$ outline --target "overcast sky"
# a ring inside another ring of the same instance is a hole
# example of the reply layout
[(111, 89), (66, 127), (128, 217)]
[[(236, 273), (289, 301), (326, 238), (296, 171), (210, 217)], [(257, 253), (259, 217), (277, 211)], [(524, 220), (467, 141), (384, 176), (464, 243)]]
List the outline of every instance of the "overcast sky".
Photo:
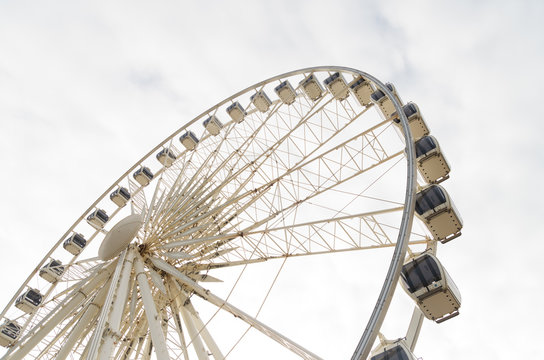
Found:
[(462, 237), (441, 248), (440, 253), (464, 296), (460, 317), (440, 325), (426, 322), (415, 354), (426, 359), (491, 358), (495, 359), (536, 358), (542, 353), (533, 340), (543, 338), (542, 285), (541, 184), (544, 173), (544, 153), (541, 140), (544, 128), (539, 97), (543, 94), (544, 34), (544, 3), (540, 1), (228, 1), (207, 1), (197, 5), (187, 1), (1, 1), (0, 6), (0, 183), (2, 191), (0, 214), (1, 274), (0, 307), (4, 306), (37, 263), (79, 215), (121, 174), (170, 133), (218, 101), (258, 81), (287, 71), (318, 65), (338, 65), (356, 68), (395, 84), (404, 101), (416, 101), (452, 166), (452, 174), (446, 185), (465, 221)]

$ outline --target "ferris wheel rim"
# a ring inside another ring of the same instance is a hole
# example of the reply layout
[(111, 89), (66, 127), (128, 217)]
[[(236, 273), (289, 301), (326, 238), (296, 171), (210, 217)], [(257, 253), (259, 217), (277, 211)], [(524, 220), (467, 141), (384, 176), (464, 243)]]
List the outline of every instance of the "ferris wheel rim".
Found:
[[(3, 311), (0, 317), (4, 317), (5, 313), (32, 278), (51, 255), (62, 243), (65, 237), (69, 235), (98, 204), (135, 169), (142, 165), (145, 160), (153, 156), (155, 152), (177, 136), (191, 125), (239, 96), (277, 80), (297, 75), (311, 73), (319, 71), (339, 71), (362, 76), (370, 80), (391, 99), (399, 115), (402, 126), (402, 131), (405, 139), (411, 139), (410, 130), (406, 116), (402, 110), (402, 106), (385, 85), (370, 74), (351, 68), (335, 66), (321, 66), (306, 68), (292, 71), (263, 80), (236, 93), (206, 110), (174, 132), (145, 155), (114, 182), (76, 221), (45, 256), (24, 283)], [(415, 154), (414, 146), (412, 141), (405, 141), (406, 147), (405, 152), (408, 169), (406, 191), (403, 213), (398, 237), (388, 273), (374, 311), (362, 337), (354, 356), (363, 356), (358, 353), (360, 348), (368, 353), (382, 321), (394, 291), (394, 285), (398, 281), (400, 270), (408, 244), (408, 237), (410, 233), (414, 211), (414, 202), (416, 185)], [(367, 329), (371, 330), (367, 336)]]

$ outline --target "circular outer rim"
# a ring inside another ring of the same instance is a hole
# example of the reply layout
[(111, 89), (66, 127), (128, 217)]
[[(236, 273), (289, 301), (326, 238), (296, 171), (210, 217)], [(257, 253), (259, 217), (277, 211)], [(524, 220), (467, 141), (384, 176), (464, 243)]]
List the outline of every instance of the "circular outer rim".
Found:
[(317, 66), (292, 71), (263, 80), (236, 93), (206, 110), (184, 125), (156, 146), (139, 160), (121, 176), (100, 196), (89, 207), (62, 236), (46, 255), (24, 282), (0, 314), (1, 319), (13, 304), (19, 293), (24, 289), (26, 285), (45, 263), (51, 254), (62, 244), (65, 237), (69, 235), (72, 231), (86, 216), (101, 201), (124, 179), (141, 164), (165, 144), (173, 139), (188, 127), (226, 103), (251, 90), (276, 80), (296, 75), (318, 71), (335, 71), (358, 75), (370, 80), (390, 98), (401, 121), (403, 134), (405, 139), (407, 160), (407, 182), (404, 208), (397, 241), (389, 268), (379, 296), (372, 314), (353, 355), (352, 360), (366, 359), (376, 338), (395, 291), (395, 286), (398, 280), (407, 248), (409, 235), (411, 230), (415, 205), (416, 179), (415, 149), (407, 118), (402, 109), (402, 105), (385, 85), (375, 77), (365, 72), (353, 68), (338, 66)]

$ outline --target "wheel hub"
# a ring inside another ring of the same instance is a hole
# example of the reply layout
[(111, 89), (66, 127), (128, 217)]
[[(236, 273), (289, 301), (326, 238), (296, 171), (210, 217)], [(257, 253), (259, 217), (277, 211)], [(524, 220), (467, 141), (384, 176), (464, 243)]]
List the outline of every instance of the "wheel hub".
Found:
[(141, 215), (137, 214), (132, 214), (118, 222), (107, 234), (101, 244), (98, 253), (98, 257), (102, 260), (110, 260), (122, 252), (130, 243), (132, 241), (143, 224), (143, 219)]

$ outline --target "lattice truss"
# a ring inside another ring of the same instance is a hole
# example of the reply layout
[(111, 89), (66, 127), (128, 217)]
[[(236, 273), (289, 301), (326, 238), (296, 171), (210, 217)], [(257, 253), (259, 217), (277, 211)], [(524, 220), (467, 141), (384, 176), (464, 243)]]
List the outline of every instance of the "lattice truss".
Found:
[[(118, 182), (131, 192), (130, 206), (113, 210), (111, 218), (124, 212), (140, 213), (145, 221), (132, 246), (118, 257), (105, 262), (91, 256), (79, 261), (74, 257), (67, 265), (62, 278), (53, 285), (41, 283), (46, 300), (33, 314), (21, 314), (12, 309), (8, 313), (12, 319), (24, 324), (22, 336), (8, 352), (7, 358), (87, 358), (107, 353), (105, 358), (124, 359), (147, 358), (154, 350), (158, 359), (165, 350), (172, 359), (209, 358), (222, 359), (237, 343), (220, 348), (207, 325), (212, 319), (202, 319), (192, 300), (195, 295), (264, 334), (303, 358), (318, 357), (236, 307), (203, 285), (222, 280), (222, 269), (277, 259), (394, 246), (403, 209), (406, 161), (403, 142), (391, 120), (378, 116), (371, 105), (363, 106), (352, 96), (340, 101), (328, 93), (314, 102), (298, 88), (294, 104), (287, 105), (275, 99), (267, 112), (258, 111), (250, 102), (246, 107), (247, 113), (242, 122), (228, 121), (217, 137), (199, 129), (200, 140), (195, 150), (185, 150), (174, 135), (162, 145), (177, 156), (171, 166), (158, 168), (152, 183), (146, 188), (127, 175)], [(146, 297), (153, 300), (158, 331), (148, 322)], [(90, 239), (103, 239), (108, 230), (109, 226), (92, 232)], [(427, 235), (413, 233), (411, 244), (424, 243)], [(228, 119), (223, 105), (209, 112)], [(69, 231), (75, 231), (84, 226), (77, 222)], [(255, 90), (270, 90), (271, 85), (265, 85)], [(142, 161), (152, 162), (153, 155)]]

